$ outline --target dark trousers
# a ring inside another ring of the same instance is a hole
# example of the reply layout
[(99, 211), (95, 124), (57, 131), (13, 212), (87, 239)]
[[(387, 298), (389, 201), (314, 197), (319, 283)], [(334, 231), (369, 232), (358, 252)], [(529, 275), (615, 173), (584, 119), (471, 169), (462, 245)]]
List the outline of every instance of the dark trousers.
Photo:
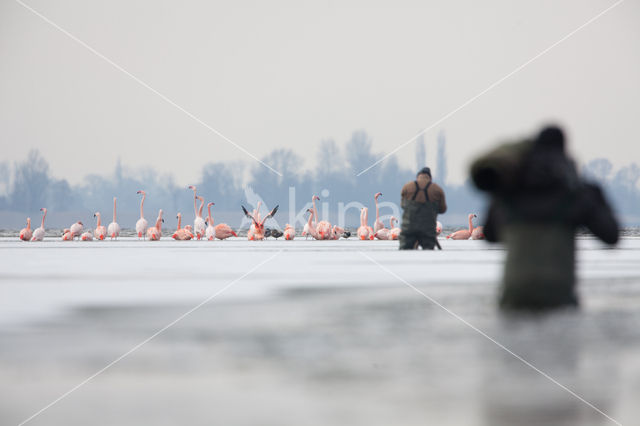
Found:
[(417, 249), (419, 245), (426, 250), (433, 250), (435, 246), (436, 241), (435, 237), (427, 235), (426, 233), (420, 232), (408, 232), (402, 231), (399, 237), (400, 250), (408, 250)]

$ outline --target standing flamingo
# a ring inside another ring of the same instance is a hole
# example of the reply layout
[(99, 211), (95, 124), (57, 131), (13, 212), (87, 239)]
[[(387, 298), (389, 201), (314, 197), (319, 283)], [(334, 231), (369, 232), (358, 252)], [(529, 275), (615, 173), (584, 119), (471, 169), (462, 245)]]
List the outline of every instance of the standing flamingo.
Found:
[(143, 207), (146, 196), (146, 192), (142, 190), (138, 190), (136, 194), (142, 194), (142, 197), (140, 205), (140, 219), (136, 223), (135, 228), (139, 239), (140, 238), (146, 238), (146, 232), (148, 225), (148, 221), (144, 218)]
[(295, 237), (295, 230), (290, 224), (286, 224), (284, 231), (284, 236), (285, 240), (293, 240)]
[(374, 234), (372, 228), (367, 225), (368, 217), (368, 210), (365, 206), (361, 210), (361, 215), (360, 220), (361, 224), (357, 231), (358, 238), (361, 240), (374, 239)]
[(40, 209), (43, 213), (41, 227), (38, 228), (33, 231), (33, 235), (31, 241), (42, 241), (45, 235), (44, 221), (47, 213), (47, 209), (46, 208), (42, 208)]
[(19, 236), (20, 240), (26, 241), (30, 241), (33, 233), (31, 229), (31, 219), (27, 217), (27, 226), (20, 231)]
[(211, 215), (211, 206), (216, 204), (212, 202), (207, 204), (208, 212), (208, 217), (207, 222), (208, 224), (206, 232), (207, 238), (213, 241), (214, 237), (223, 240), (232, 236), (237, 236), (236, 232), (232, 230), (230, 226), (225, 223), (223, 223), (213, 226), (214, 221)]
[[(196, 186), (190, 185), (188, 188), (194, 191), (194, 212), (195, 216), (193, 229), (198, 240), (199, 240), (204, 236), (205, 230), (205, 222), (202, 216), (202, 211), (204, 204), (204, 199), (197, 196), (197, 191)], [(197, 207), (197, 202), (198, 198), (201, 202), (201, 205), (199, 211)]]
[(457, 231), (451, 234), (446, 237), (447, 239), (462, 240), (468, 240), (471, 236), (473, 229), (473, 224), (472, 222), (473, 218), (478, 217), (474, 214), (472, 213), (468, 215), (469, 224), (469, 228), (467, 229)]
[(113, 222), (108, 225), (107, 232), (111, 239), (117, 239), (120, 233), (120, 227), (116, 219), (116, 197), (114, 197), (113, 200)]
[(309, 208), (311, 209), (307, 209), (307, 210), (310, 214), (307, 224), (307, 228), (308, 230), (306, 236), (310, 236), (316, 240), (320, 239), (320, 237), (317, 233), (316, 228), (313, 226), (314, 212), (313, 208)]
[(107, 230), (105, 226), (101, 224), (101, 216), (99, 212), (96, 212), (93, 216), (97, 218), (97, 224), (94, 233), (96, 238), (100, 240), (104, 240), (107, 234)]
[(191, 240), (194, 236), (190, 231), (185, 228), (181, 228), (181, 213), (177, 213), (176, 219), (178, 220), (177, 229), (175, 232), (172, 236), (175, 240)]
[(158, 215), (155, 225), (147, 228), (147, 238), (153, 241), (157, 241), (161, 239), (162, 233), (162, 223), (164, 222), (163, 215), (163, 211), (164, 210), (160, 209)]
[(244, 206), (241, 207), (246, 217), (250, 218), (253, 222), (255, 226), (255, 229), (251, 236), (247, 235), (249, 240), (263, 240), (265, 236), (264, 235), (265, 230), (264, 229), (264, 224), (267, 220), (275, 215), (279, 207), (280, 206), (276, 205), (273, 210), (266, 215), (264, 219), (256, 220), (256, 217), (248, 212)]
[(374, 223), (374, 227), (373, 228), (374, 232), (378, 232), (380, 230), (384, 228), (384, 224), (382, 222), (379, 218), (379, 212), (378, 199), (382, 194), (383, 193), (379, 192), (374, 195), (375, 204), (376, 208), (376, 219)]
[(401, 228), (394, 226), (394, 221), (398, 221), (396, 220), (398, 219), (392, 216), (390, 219), (390, 234), (391, 240), (398, 240), (399, 236), (401, 232)]

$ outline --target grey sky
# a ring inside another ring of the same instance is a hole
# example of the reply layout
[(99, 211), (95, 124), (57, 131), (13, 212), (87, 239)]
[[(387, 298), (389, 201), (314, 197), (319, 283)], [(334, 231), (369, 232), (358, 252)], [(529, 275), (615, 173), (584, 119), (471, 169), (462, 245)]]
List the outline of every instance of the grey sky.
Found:
[[(313, 166), (315, 149), (320, 139), (333, 138), (342, 145), (354, 130), (367, 130), (377, 152), (388, 152), (601, 11), (615, 1), (360, 2), (260, 2), (58, 1), (24, 0), (34, 8), (259, 157), (276, 148), (289, 146), (305, 156), (305, 166)], [(30, 148), (38, 148), (50, 162), (53, 174), (77, 183), (85, 173), (110, 173), (118, 156), (129, 166), (149, 166), (174, 174), (180, 183), (195, 181), (204, 162), (251, 159), (12, 0), (0, 1), (0, 144), (3, 160), (22, 160)], [(427, 134), (429, 162), (435, 160), (436, 133), (444, 128), (448, 139), (450, 179), (461, 182), (471, 156), (502, 138), (528, 132), (550, 119), (568, 126), (571, 150), (581, 161), (605, 155), (618, 167), (640, 159), (640, 127), (637, 122), (640, 102), (640, 3), (628, 0)], [(414, 167), (414, 144), (397, 153), (403, 164)]]

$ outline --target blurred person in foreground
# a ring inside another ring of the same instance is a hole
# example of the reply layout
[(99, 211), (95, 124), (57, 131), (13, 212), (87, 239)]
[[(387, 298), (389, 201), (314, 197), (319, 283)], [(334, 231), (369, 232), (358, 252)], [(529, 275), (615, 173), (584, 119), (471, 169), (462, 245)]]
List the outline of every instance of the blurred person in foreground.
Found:
[(405, 184), (401, 191), (401, 205), (403, 212), (401, 230), (399, 238), (400, 250), (415, 249), (420, 246), (424, 249), (433, 250), (437, 243), (436, 236), (436, 229), (437, 215), (445, 213), (447, 209), (444, 191), (440, 186), (432, 182), (430, 167), (424, 167), (418, 173), (415, 181), (411, 181)]
[(471, 177), (477, 188), (490, 194), (491, 200), (484, 230), (487, 240), (491, 242), (504, 242), (507, 254), (499, 303), (502, 309), (540, 311), (553, 308), (579, 305), (575, 289), (575, 246), (574, 235), (578, 227), (585, 227), (606, 244), (617, 244), (619, 231), (616, 219), (599, 185), (582, 180), (578, 174), (574, 163), (565, 152), (565, 137), (560, 127), (551, 126), (543, 129), (534, 139), (502, 145), (477, 159), (471, 166)]

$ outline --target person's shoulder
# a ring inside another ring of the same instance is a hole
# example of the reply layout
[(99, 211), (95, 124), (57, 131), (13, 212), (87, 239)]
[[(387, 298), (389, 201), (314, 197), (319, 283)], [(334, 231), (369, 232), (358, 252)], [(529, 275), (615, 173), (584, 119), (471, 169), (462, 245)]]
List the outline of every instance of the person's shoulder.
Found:
[(437, 191), (444, 192), (442, 187), (436, 183), (434, 182), (432, 182), (430, 186), (431, 189), (432, 187), (434, 191)]

